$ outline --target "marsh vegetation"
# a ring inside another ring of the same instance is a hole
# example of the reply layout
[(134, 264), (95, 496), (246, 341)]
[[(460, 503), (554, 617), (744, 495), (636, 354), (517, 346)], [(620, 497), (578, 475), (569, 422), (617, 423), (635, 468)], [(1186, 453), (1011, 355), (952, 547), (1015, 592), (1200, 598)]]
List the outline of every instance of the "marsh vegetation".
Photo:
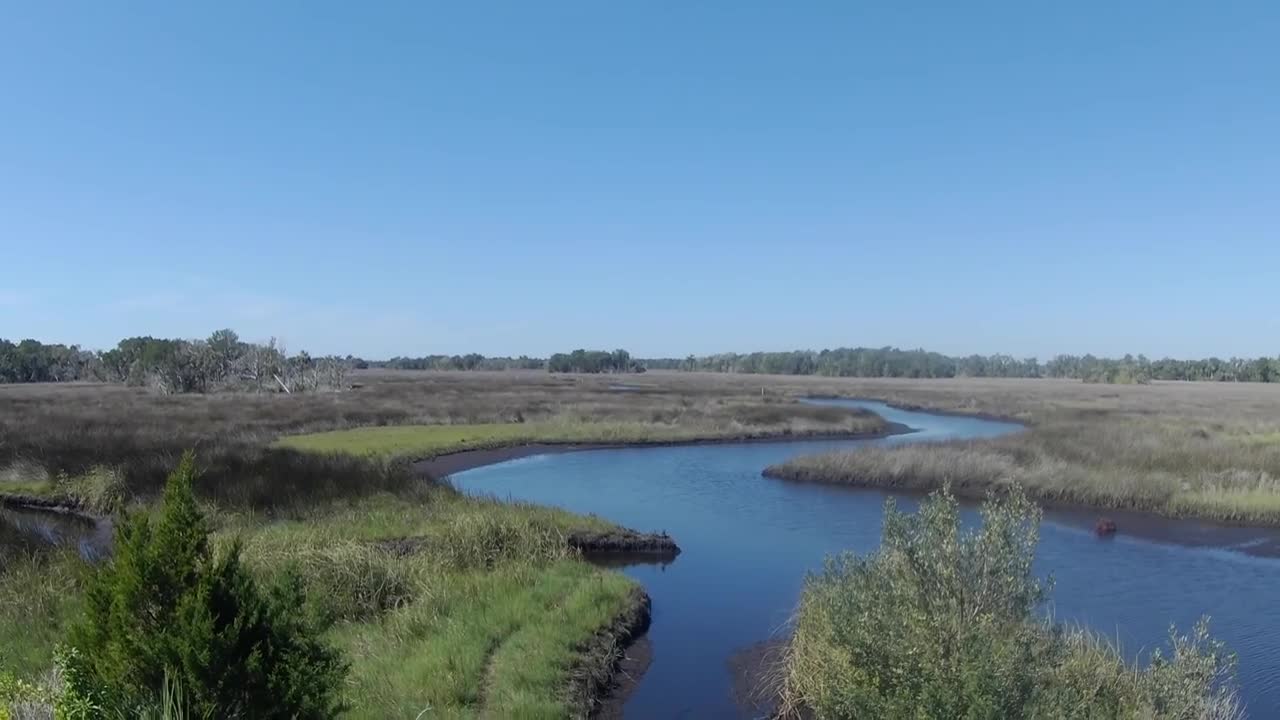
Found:
[[(958, 494), (1024, 483), (1030, 496), (1273, 523), (1272, 515), (1240, 508), (1273, 501), (1270, 479), (1280, 473), (1280, 426), (1270, 411), (1278, 397), (1270, 386), (1198, 385), (1101, 386), (1050, 380), (947, 380), (928, 382), (653, 372), (630, 378), (624, 393), (607, 376), (551, 375), (543, 371), (484, 373), (365, 371), (351, 376), (359, 388), (345, 393), (172, 395), (118, 384), (13, 385), (0, 389), (0, 492), (33, 496), (99, 514), (154, 513), (163, 484), (186, 450), (194, 447), (201, 471), (191, 482), (217, 552), (239, 543), (242, 566), (263, 588), (295, 576), (322, 639), (350, 665), (341, 700), (357, 718), (416, 714), (429, 706), (438, 716), (510, 715), (556, 717), (585, 713), (617, 653), (618, 617), (634, 617), (646, 600), (632, 581), (583, 562), (571, 538), (583, 532), (608, 535), (618, 529), (607, 520), (528, 505), (473, 498), (412, 474), (408, 460), (464, 450), (534, 443), (660, 443), (686, 440), (847, 435), (882, 431), (883, 421), (863, 412), (799, 403), (807, 396), (877, 397), (902, 405), (1015, 418), (1030, 428), (1019, 435), (975, 443), (868, 450), (848, 455), (859, 468), (879, 467), (890, 486), (930, 489), (948, 481)], [(0, 578), (0, 672), (10, 687), (49, 688), (58, 647), (84, 612), (93, 567), (75, 553), (7, 533)], [(1216, 509), (1186, 501), (1216, 494), (1229, 498)], [(1072, 644), (1112, 658), (1092, 642), (1061, 632)], [(1185, 647), (1205, 647), (1193, 632)]]
[(1280, 402), (1280, 388), (1270, 385), (1168, 383), (1141, 387), (1107, 387), (1057, 381), (954, 381), (942, 383), (884, 383), (820, 387), (850, 395), (873, 395), (899, 404), (957, 412), (1006, 416), (1029, 424), (1029, 431), (991, 440), (864, 449), (797, 458), (765, 471), (777, 478), (910, 490), (933, 490), (948, 482), (956, 493), (972, 497), (1020, 483), (1032, 497), (1045, 502), (1128, 509), (1246, 524), (1280, 525), (1280, 417), (1273, 412)]
[(824, 571), (808, 578), (780, 679), (782, 715), (824, 718), (1123, 718), (1229, 720), (1242, 716), (1234, 687), (1234, 656), (1209, 636), (1206, 621), (1186, 635), (1171, 630), (1169, 646), (1131, 667), (1109, 642), (1082, 629), (1055, 625), (1037, 613), (1051, 591), (1051, 581), (1032, 572), (1040, 519), (1040, 511), (1015, 488), (1003, 499), (986, 502), (978, 528), (964, 527), (956, 500), (946, 491), (930, 496), (913, 515), (899, 511), (891, 500), (886, 506), (882, 545), (866, 557), (847, 554), (829, 559)]
[[(647, 621), (647, 598), (632, 581), (581, 560), (582, 537), (618, 537), (618, 528), (607, 521), (540, 507), (468, 497), (412, 473), (408, 460), (451, 451), (528, 442), (657, 442), (697, 438), (875, 431), (883, 425), (874, 415), (809, 407), (790, 398), (758, 397), (758, 391), (653, 387), (621, 395), (603, 378), (551, 377), (544, 373), (489, 374), (367, 372), (358, 375), (359, 389), (347, 393), (166, 395), (147, 388), (110, 384), (17, 385), (0, 388), (0, 492), (63, 504), (95, 515), (154, 515), (166, 479), (191, 447), (200, 471), (187, 477), (209, 529), (210, 563), (239, 546), (236, 558), (253, 582), (269, 588), (293, 577), (320, 638), (348, 667), (339, 701), (353, 718), (416, 715), (429, 707), (435, 717), (563, 717), (587, 714), (619, 653), (625, 636)], [(70, 667), (58, 652), (87, 610), (97, 568), (70, 549), (43, 545), (1, 523), (7, 538), (0, 583), (0, 677), (8, 677), (9, 702), (52, 702), (67, 689), (53, 669)], [(161, 694), (154, 665), (128, 692), (130, 705), (148, 702), (142, 687)], [(186, 677), (185, 696), (192, 702), (209, 696)], [(200, 700), (230, 713), (217, 698)]]

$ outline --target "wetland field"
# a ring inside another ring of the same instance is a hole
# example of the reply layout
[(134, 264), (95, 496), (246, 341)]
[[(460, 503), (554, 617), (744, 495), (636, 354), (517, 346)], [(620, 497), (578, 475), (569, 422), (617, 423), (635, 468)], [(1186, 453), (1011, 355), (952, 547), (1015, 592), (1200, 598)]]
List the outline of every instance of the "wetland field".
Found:
[[(1052, 597), (1071, 619), (1150, 647), (1163, 639), (1125, 612), (1110, 613), (1073, 586), (1078, 569), (1103, 563), (1088, 532), (1058, 536), (1059, 512), (1126, 513), (1167, 525), (1161, 542), (1117, 543), (1116, 567), (1151, 565), (1148, 547), (1178, 547), (1181, 528), (1203, 541), (1204, 530), (1280, 526), (1280, 387), (1239, 383), (1160, 383), (1128, 387), (1042, 379), (879, 380), (649, 371), (619, 383), (608, 375), (555, 375), (542, 372), (365, 371), (353, 374), (353, 389), (334, 393), (162, 395), (141, 388), (73, 383), (0, 386), (0, 490), (7, 506), (0, 523), (0, 689), (13, 707), (53, 702), (60, 645), (86, 611), (85, 589), (110, 552), (111, 525), (162, 512), (161, 491), (186, 450), (195, 452), (194, 494), (214, 549), (237, 547), (245, 568), (264, 585), (283, 577), (297, 578), (321, 638), (346, 663), (340, 705), (352, 717), (414, 716), (565, 717), (607, 712), (650, 718), (686, 708), (706, 716), (750, 715), (724, 668), (732, 654), (785, 628), (802, 597), (816, 609), (798, 614), (809, 649), (815, 646), (814, 618), (832, 618), (832, 592), (866, 592), (847, 574), (804, 577), (843, 550), (874, 553), (886, 491), (913, 507), (920, 493), (945, 488), (963, 501), (1020, 490), (1050, 510), (1036, 569), (1070, 578)], [(1184, 632), (1204, 612), (1227, 643), (1241, 636), (1241, 696), (1259, 717), (1280, 703), (1266, 679), (1275, 649), (1246, 640), (1280, 620), (1234, 608), (1216, 614), (1213, 598), (1192, 593), (1182, 604), (1157, 603)], [(858, 675), (843, 668), (828, 685), (762, 680), (751, 694), (787, 699), (770, 707), (837, 707)], [(1190, 583), (1219, 583), (1239, 553), (1167, 560)], [(1122, 688), (1127, 707), (1144, 707), (1160, 697), (1162, 677)], [(626, 658), (643, 654), (652, 661), (646, 674), (628, 673)], [(719, 601), (695, 589), (714, 579), (730, 590)], [(658, 554), (638, 561), (600, 559), (604, 552)], [(1248, 567), (1249, 576), (1277, 583), (1270, 565)], [(1033, 632), (1035, 652), (1067, 652)], [(759, 537), (742, 536), (743, 523), (762, 514)], [(1144, 662), (1140, 654), (1119, 649), (1109, 663)], [(1090, 640), (1075, 638), (1072, 652), (1101, 652)], [(778, 508), (798, 508), (812, 515), (785, 517)], [(1215, 675), (1193, 689), (1220, 688)], [(1249, 631), (1229, 624), (1250, 617)]]

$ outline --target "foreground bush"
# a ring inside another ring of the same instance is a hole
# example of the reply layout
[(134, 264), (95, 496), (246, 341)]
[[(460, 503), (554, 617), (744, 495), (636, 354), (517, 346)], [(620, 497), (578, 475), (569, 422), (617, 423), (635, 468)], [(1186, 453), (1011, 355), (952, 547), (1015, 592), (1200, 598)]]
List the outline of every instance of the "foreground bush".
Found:
[(192, 487), (195, 474), (193, 457), (188, 453), (167, 483), (159, 516), (154, 522), (144, 513), (127, 519), (118, 530), (115, 556), (90, 579), (86, 592), (86, 618), (72, 629), (69, 640), (74, 650), (67, 668), (68, 691), (107, 716), (133, 714), (154, 704), (168, 681), (182, 688), (192, 717), (329, 718), (340, 709), (339, 690), (347, 669), (342, 659), (319, 639), (319, 628), (307, 620), (301, 583), (291, 578), (269, 588), (261, 589), (241, 563), (239, 544), (218, 555), (209, 549), (207, 522), (196, 507)]
[(916, 515), (902, 513), (888, 501), (881, 550), (868, 556), (845, 555), (829, 560), (824, 572), (807, 579), (785, 668), (784, 711), (795, 714), (811, 713), (819, 718), (958, 718), (995, 720), (1009, 718), (1163, 718), (1183, 720), (1222, 720), (1239, 716), (1231, 686), (1234, 658), (1209, 637), (1204, 622), (1188, 638), (1173, 634), (1171, 655), (1156, 654), (1145, 669), (1129, 667), (1114, 649), (1086, 633), (1050, 625), (1034, 614), (1050, 587), (1032, 571), (1041, 513), (1019, 490), (1003, 501), (989, 500), (983, 509), (981, 527), (964, 529), (955, 498), (946, 491), (927, 498)]

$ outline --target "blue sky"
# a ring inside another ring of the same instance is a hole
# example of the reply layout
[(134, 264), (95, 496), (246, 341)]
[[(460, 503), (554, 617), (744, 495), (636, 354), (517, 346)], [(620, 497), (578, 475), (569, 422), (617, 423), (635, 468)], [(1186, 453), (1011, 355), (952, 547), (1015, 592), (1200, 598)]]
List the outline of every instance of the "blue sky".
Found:
[(109, 346), (124, 335), (201, 336), (228, 325), (250, 338), (282, 337), (291, 349), (383, 356), (443, 352), (540, 355), (574, 347), (625, 347), (642, 356), (847, 345), (921, 346), (950, 353), (1216, 355), (1280, 354), (1280, 2), (867, 3), (685, 2), (396, 3), (0, 3), (0, 336)]

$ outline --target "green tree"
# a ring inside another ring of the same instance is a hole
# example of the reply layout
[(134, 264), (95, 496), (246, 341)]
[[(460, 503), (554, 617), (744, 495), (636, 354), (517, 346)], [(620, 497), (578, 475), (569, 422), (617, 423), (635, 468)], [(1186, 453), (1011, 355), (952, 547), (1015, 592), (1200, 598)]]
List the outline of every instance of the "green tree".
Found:
[(87, 615), (69, 632), (69, 644), (75, 648), (73, 674), (81, 686), (71, 689), (110, 713), (131, 713), (155, 701), (168, 675), (184, 689), (192, 714), (203, 717), (328, 718), (341, 709), (339, 689), (347, 669), (343, 659), (319, 639), (319, 629), (307, 618), (300, 581), (292, 577), (264, 590), (241, 564), (239, 543), (218, 554), (210, 548), (207, 523), (196, 504), (193, 489), (196, 474), (193, 456), (188, 452), (168, 480), (157, 519), (142, 513), (126, 518), (117, 532), (117, 553), (91, 577), (86, 593)]

